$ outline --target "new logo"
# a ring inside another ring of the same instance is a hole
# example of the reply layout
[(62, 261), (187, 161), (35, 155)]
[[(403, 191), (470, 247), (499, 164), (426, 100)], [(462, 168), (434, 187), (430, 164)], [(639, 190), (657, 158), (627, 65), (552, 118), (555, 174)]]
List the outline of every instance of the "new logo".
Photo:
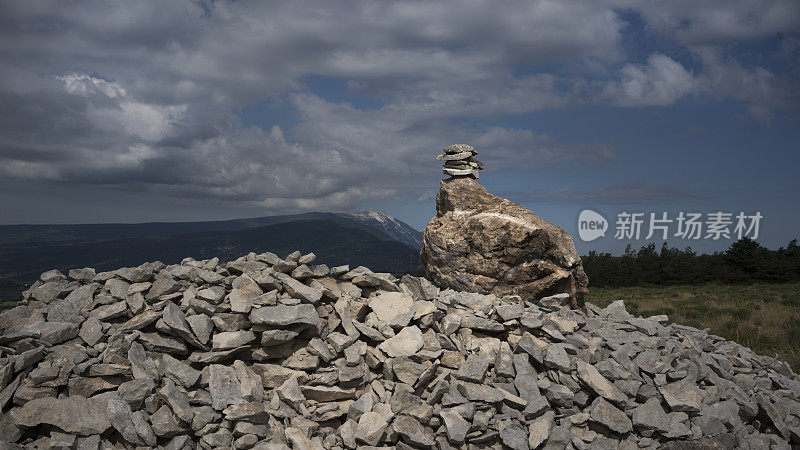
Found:
[(592, 241), (600, 237), (604, 237), (608, 229), (608, 222), (602, 215), (592, 210), (582, 210), (579, 215), (578, 222), (578, 234), (581, 239), (586, 242)]

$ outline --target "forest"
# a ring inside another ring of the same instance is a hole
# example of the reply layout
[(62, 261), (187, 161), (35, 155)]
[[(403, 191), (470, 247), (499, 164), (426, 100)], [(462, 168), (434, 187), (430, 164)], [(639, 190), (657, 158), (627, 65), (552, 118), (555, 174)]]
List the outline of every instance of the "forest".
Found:
[(700, 254), (688, 247), (682, 250), (664, 244), (658, 251), (654, 243), (636, 250), (629, 245), (621, 256), (593, 251), (582, 257), (584, 267), (589, 279), (590, 287), (611, 287), (653, 285), (696, 285), (709, 283), (730, 284), (775, 283), (791, 283), (800, 281), (800, 249), (797, 239), (792, 240), (787, 246), (774, 250), (768, 249), (750, 238), (744, 238), (733, 243), (726, 251), (709, 254)]

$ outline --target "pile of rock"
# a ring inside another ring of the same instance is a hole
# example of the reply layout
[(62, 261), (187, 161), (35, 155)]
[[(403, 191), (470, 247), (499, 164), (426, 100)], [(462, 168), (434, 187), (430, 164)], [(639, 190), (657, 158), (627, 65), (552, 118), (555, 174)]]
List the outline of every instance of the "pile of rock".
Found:
[(478, 170), (482, 170), (485, 166), (474, 157), (478, 153), (472, 146), (464, 144), (456, 144), (448, 146), (443, 149), (443, 154), (437, 155), (436, 159), (445, 161), (443, 169), (444, 174), (454, 177), (470, 177), (476, 179), (478, 178)]
[(314, 266), (314, 255), (294, 253), (282, 259), (272, 253), (252, 254), (232, 262), (184, 260), (179, 266), (154, 263), (102, 273), (89, 269), (47, 272), (26, 294), (22, 305), (0, 314), (0, 439), (6, 448), (132, 448), (137, 447), (335, 450), (389, 446), (405, 449), (508, 447), (515, 450), (542, 448), (653, 448), (692, 444), (704, 448), (786, 448), (800, 443), (800, 383), (787, 364), (694, 328), (666, 324), (667, 317), (635, 318), (618, 302), (602, 309), (587, 303), (585, 311), (568, 308), (566, 293), (526, 303), (518, 297), (439, 291), (424, 278), (374, 273), (365, 268)]

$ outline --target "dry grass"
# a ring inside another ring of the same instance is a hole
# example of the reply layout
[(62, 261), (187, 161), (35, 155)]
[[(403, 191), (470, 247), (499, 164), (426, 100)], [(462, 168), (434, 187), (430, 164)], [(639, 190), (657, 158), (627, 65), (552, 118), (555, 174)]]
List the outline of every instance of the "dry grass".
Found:
[(702, 328), (709, 328), (711, 332), (751, 348), (758, 353), (773, 356), (777, 354), (791, 365), (796, 372), (800, 372), (800, 284), (760, 284), (751, 286), (728, 285), (677, 286), (657, 286), (590, 289), (587, 300), (602, 307), (618, 299), (623, 299), (629, 312), (646, 317), (659, 314), (667, 314), (671, 322)]

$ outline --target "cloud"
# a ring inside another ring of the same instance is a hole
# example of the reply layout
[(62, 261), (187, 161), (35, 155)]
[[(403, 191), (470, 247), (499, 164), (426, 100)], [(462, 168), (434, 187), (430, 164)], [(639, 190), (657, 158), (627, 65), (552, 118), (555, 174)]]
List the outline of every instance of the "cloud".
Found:
[(605, 86), (604, 94), (613, 104), (623, 106), (665, 106), (673, 103), (685, 96), (702, 90), (702, 82), (678, 62), (660, 53), (650, 55), (645, 65), (626, 64), (620, 71), (619, 80), (610, 82)]
[[(718, 49), (727, 41), (762, 37), (796, 24), (796, 5), (790, 1), (773, 1), (761, 10), (744, 2), (703, 4), (685, 11), (665, 4), (585, 1), (443, 2), (404, 1), (380, 3), (352, 0), (268, 4), (263, 2), (141, 1), (115, 5), (91, 0), (64, 9), (60, 2), (45, 0), (0, 6), (0, 36), (4, 63), (0, 65), (0, 178), (101, 187), (151, 195), (245, 203), (273, 210), (356, 208), (362, 201), (414, 192), (441, 175), (432, 158), (443, 146), (459, 141), (476, 144), (490, 171), (590, 167), (606, 164), (617, 156), (614, 148), (600, 143), (565, 144), (525, 126), (504, 124), (503, 118), (552, 109), (567, 109), (586, 105), (665, 106), (692, 95), (747, 101), (752, 114), (767, 117), (774, 108), (787, 108), (798, 93), (781, 73), (742, 64)], [(663, 53), (653, 53), (645, 63), (630, 62), (622, 39), (627, 26), (621, 11), (636, 11), (655, 32), (669, 34), (697, 55), (702, 67), (689, 68)], [(266, 100), (281, 100), (299, 119), (292, 127), (244, 127), (234, 111)], [(313, 80), (337, 80), (345, 87), (343, 95), (330, 95)], [(729, 19), (717, 20), (717, 14), (731, 14)]]
[(616, 185), (595, 189), (566, 189), (544, 190), (516, 191), (507, 192), (508, 196), (514, 200), (526, 202), (536, 201), (585, 203), (589, 202), (610, 203), (636, 203), (658, 201), (681, 200), (690, 200), (706, 197), (701, 192), (670, 186), (658, 186), (632, 183)]
[(800, 28), (800, 4), (794, 1), (778, 0), (767, 0), (755, 2), (747, 0), (714, 0), (699, 2), (688, 0), (676, 0), (667, 2), (642, 2), (624, 1), (619, 5), (631, 8), (641, 15), (648, 25), (663, 35), (673, 36), (682, 43), (689, 46), (704, 45), (716, 45), (774, 36), (778, 32), (789, 32)]
[(437, 194), (437, 190), (427, 190), (420, 195), (417, 200), (417, 203), (421, 204), (422, 203), (426, 203), (435, 200)]
[(768, 121), (773, 110), (781, 108), (791, 108), (796, 106), (800, 85), (797, 80), (785, 79), (762, 67), (746, 67), (734, 59), (726, 55), (719, 47), (706, 46), (693, 48), (693, 52), (702, 62), (704, 68), (703, 81), (709, 91), (718, 99), (734, 99), (743, 101), (748, 103), (748, 113), (757, 119), (763, 121)]

